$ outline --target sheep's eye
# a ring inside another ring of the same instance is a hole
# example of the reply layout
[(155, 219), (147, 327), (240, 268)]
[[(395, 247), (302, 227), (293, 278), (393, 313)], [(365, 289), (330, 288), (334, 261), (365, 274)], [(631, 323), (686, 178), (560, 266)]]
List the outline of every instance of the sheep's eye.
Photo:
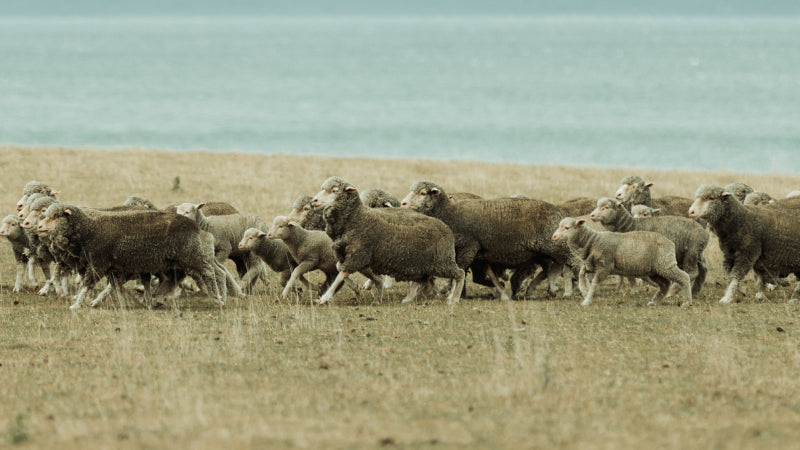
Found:
[(304, 211), (306, 211), (310, 210), (310, 205), (306, 205), (304, 208)]

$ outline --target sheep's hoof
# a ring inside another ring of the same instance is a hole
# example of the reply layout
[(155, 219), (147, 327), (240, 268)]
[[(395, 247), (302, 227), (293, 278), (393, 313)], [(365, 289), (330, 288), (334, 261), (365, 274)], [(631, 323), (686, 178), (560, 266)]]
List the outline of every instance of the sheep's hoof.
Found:
[(797, 298), (795, 297), (788, 299), (788, 303), (795, 303), (797, 302)]
[(726, 296), (721, 299), (720, 299), (719, 303), (723, 304), (727, 304), (731, 303), (732, 299), (731, 297)]
[(40, 296), (47, 296), (49, 292), (43, 288), (36, 293)]
[(756, 292), (755, 297), (755, 299), (759, 300), (763, 300), (765, 297), (764, 293), (762, 292)]
[(318, 304), (324, 304), (330, 301), (332, 296), (330, 296), (326, 294), (319, 298), (317, 301)]
[(90, 307), (95, 308), (99, 306), (100, 304), (100, 302), (96, 301), (94, 301), (90, 303)]
[(369, 280), (369, 279), (365, 281), (363, 285), (363, 290), (370, 290), (372, 287), (372, 280)]
[(581, 306), (587, 306), (591, 304), (593, 302), (589, 299), (585, 299), (581, 304)]
[(657, 303), (653, 301), (649, 301), (647, 304), (647, 306), (656, 306), (657, 304)]
[(12, 289), (13, 294), (14, 293), (18, 293), (21, 292), (21, 289), (16, 287)]
[(74, 303), (68, 308), (71, 310), (75, 310), (80, 308), (83, 306), (79, 303)]
[(778, 287), (775, 284), (771, 283), (767, 283), (766, 286), (768, 290), (772, 291), (776, 289)]

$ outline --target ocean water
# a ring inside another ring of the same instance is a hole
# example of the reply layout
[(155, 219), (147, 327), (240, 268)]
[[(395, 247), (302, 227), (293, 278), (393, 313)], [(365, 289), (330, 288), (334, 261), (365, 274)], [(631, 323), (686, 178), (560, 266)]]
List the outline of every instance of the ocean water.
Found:
[(800, 175), (796, 153), (800, 148), (800, 18), (564, 17), (473, 17), (458, 18), (300, 17), (105, 19), (0, 19), (0, 144), (122, 148), (137, 147), (181, 151), (280, 153), (407, 158), (458, 159), (583, 166), (713, 170)]

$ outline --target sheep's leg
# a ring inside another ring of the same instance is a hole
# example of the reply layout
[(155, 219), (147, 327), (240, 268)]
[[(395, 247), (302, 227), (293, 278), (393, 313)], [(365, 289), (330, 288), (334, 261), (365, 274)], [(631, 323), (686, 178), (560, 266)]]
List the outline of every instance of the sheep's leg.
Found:
[(728, 304), (734, 301), (735, 297), (738, 293), (739, 281), (738, 279), (734, 277), (731, 280), (726, 291), (725, 295), (721, 298), (719, 302), (723, 304)]
[(647, 305), (652, 306), (656, 305), (665, 297), (670, 286), (670, 281), (663, 277), (659, 275), (651, 275), (650, 279), (657, 284), (659, 288)]
[(245, 294), (242, 290), (230, 271), (224, 265), (217, 262), (216, 267), (218, 280), (217, 283), (221, 295), (224, 291), (223, 301), (227, 301), (228, 296), (239, 298), (245, 297)]
[(319, 304), (324, 304), (330, 301), (340, 284), (351, 274), (345, 271), (340, 271), (336, 278), (322, 297), (318, 301)]
[(21, 292), (22, 286), (26, 275), (27, 267), (30, 264), (23, 261), (17, 261), (16, 266), (16, 274), (14, 287), (12, 292)]
[(82, 307), (84, 303), (86, 295), (88, 294), (90, 290), (93, 285), (87, 283), (81, 282), (79, 290), (77, 294), (76, 294), (74, 303), (68, 309), (74, 310)]
[[(585, 298), (581, 304), (583, 306), (587, 306), (591, 304), (596, 290), (599, 283), (605, 278), (607, 274), (602, 271), (596, 271), (593, 276), (589, 284), (588, 291)], [(584, 278), (586, 275), (584, 272)]]
[[(357, 283), (348, 278), (344, 280), (345, 285), (351, 289), (354, 292), (355, 296), (360, 298), (360, 291)], [(390, 277), (384, 276), (384, 280), (385, 279)], [(369, 281), (371, 280), (366, 280)]]
[(152, 299), (151, 284), (152, 275), (148, 273), (140, 275), (138, 280), (141, 285), (143, 289), (143, 299), (145, 307), (149, 310), (152, 309)]
[(459, 272), (456, 278), (451, 291), (447, 298), (447, 304), (451, 305), (460, 302), (461, 293), (465, 283), (465, 272), (461, 269), (459, 269)]
[(500, 300), (511, 300), (503, 285), (501, 284), (493, 270), (490, 264), (486, 266), (486, 273), (492, 282), (495, 288), (500, 294)]
[[(359, 272), (372, 281), (372, 284), (376, 287), (375, 298), (382, 299), (383, 292), (384, 288), (383, 283), (383, 277), (379, 275), (375, 275), (370, 269), (364, 269)], [(339, 265), (337, 262), (337, 267)]]
[(546, 277), (546, 272), (543, 267), (541, 271), (536, 272), (534, 276), (528, 284), (524, 293), (525, 298), (529, 298), (533, 296), (535, 290), (538, 286)]
[(314, 269), (314, 263), (310, 261), (303, 261), (294, 268), (288, 281), (281, 294), (281, 297), (286, 298), (289, 294), (296, 283), (297, 279), (302, 276), (306, 273)]
[(424, 284), (417, 282), (413, 282), (406, 296), (403, 298), (402, 303), (410, 303), (415, 302), (417, 298), (418, 298)]
[(705, 256), (701, 254), (697, 264), (697, 275), (692, 282), (692, 296), (695, 297), (697, 296), (704, 285), (708, 270), (708, 264)]
[(550, 297), (556, 297), (558, 290), (558, 281), (562, 273), (563, 265), (555, 262), (547, 265), (548, 293)]
[(789, 303), (795, 303), (799, 298), (800, 300), (800, 281), (798, 281), (790, 296)]
[(582, 265), (579, 271), (578, 282), (579, 290), (584, 297), (588, 294), (587, 272), (586, 271), (585, 265)]
[[(29, 257), (27, 264), (27, 273), (28, 281), (30, 286), (37, 286), (37, 283), (35, 275), (35, 268), (37, 261), (37, 259), (33, 257)], [(18, 292), (20, 291), (15, 291)]]
[(90, 304), (91, 307), (94, 308), (100, 305), (100, 303), (108, 297), (114, 288), (113, 281), (109, 280), (104, 288), (95, 298)]

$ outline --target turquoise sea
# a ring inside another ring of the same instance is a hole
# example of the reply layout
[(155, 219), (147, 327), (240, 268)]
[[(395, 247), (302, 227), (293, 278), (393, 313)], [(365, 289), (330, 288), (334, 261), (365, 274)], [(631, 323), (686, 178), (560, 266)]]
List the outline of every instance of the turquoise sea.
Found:
[(800, 18), (574, 17), (569, 16), (392, 18), (368, 17), (309, 18), (260, 16), (244, 18), (69, 18), (0, 19), (0, 144), (240, 152), (476, 160), (584, 166), (681, 169), (800, 174), (796, 153), (800, 148)]

